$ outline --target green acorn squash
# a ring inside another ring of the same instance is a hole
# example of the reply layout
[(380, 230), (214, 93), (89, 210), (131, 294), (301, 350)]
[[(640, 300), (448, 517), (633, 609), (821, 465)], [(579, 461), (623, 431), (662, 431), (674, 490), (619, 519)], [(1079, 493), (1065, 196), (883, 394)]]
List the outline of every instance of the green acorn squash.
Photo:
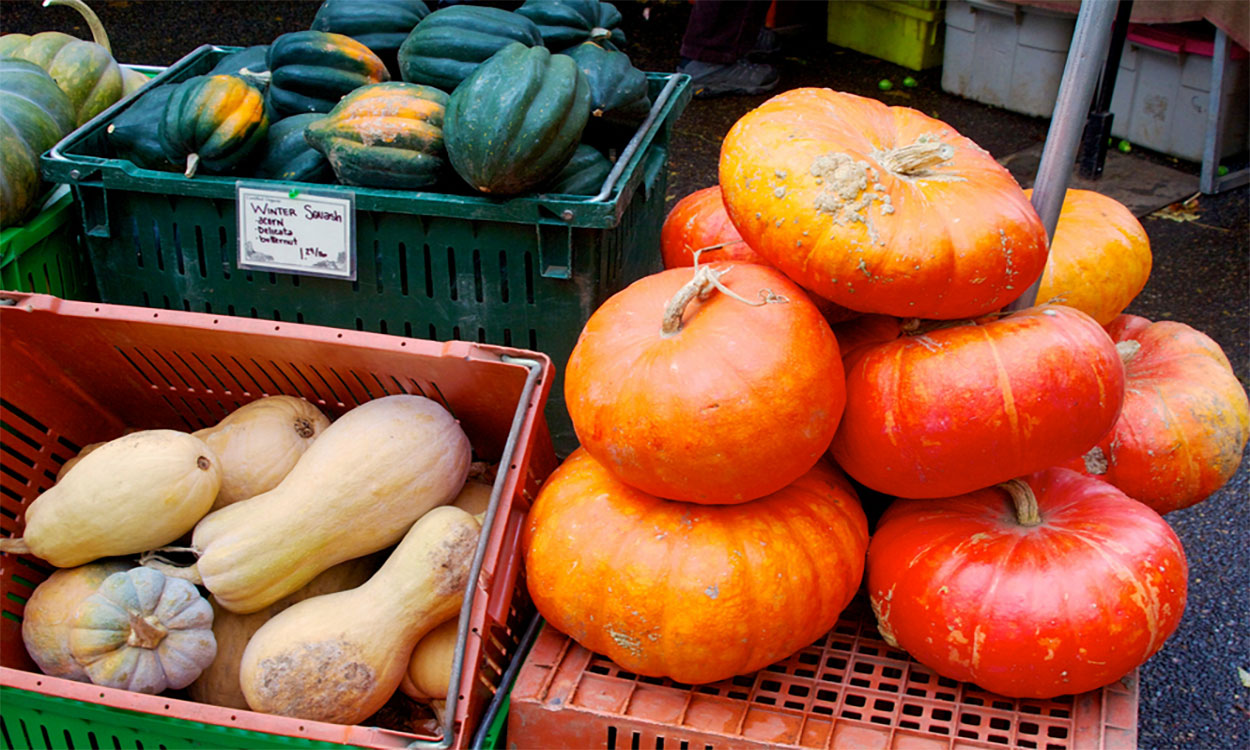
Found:
[(387, 67), (392, 79), (397, 80), (400, 76), (397, 60), (398, 49), (416, 25), (431, 12), (424, 0), (324, 0), (317, 10), (311, 25), (312, 30), (344, 34), (361, 42), (381, 58)]
[(116, 156), (129, 161), (142, 168), (171, 172), (183, 171), (185, 165), (172, 162), (163, 149), (159, 136), (160, 125), (166, 105), (176, 89), (176, 85), (162, 85), (148, 91), (129, 107), (115, 117), (106, 129), (106, 140)]
[[(241, 75), (248, 77), (266, 73), (268, 69), (267, 57), (269, 48), (268, 43), (246, 47), (222, 57), (210, 71), (208, 75), (225, 74)], [(259, 81), (267, 83), (267, 78), (261, 77)]]
[(328, 32), (308, 30), (282, 34), (270, 44), (267, 60), (270, 75), (266, 98), (277, 117), (309, 112), (328, 113), (343, 96), (364, 85), (391, 80), (383, 61), (364, 44), (346, 35)]
[(300, 182), (329, 183), (334, 181), (334, 174), (326, 157), (309, 143), (304, 134), (309, 125), (324, 119), (327, 115), (320, 113), (303, 113), (284, 118), (270, 125), (263, 157), (259, 161), (253, 173), (258, 178)]
[(185, 176), (193, 177), (198, 170), (227, 174), (239, 169), (266, 141), (269, 119), (261, 92), (241, 76), (219, 74), (193, 77), (177, 85), (166, 104), (160, 121), (158, 135), (163, 150), (168, 158), (176, 163), (185, 163)]
[(326, 118), (307, 126), (305, 136), (311, 145), (326, 156), (339, 182), (348, 185), (408, 189), (428, 186), (437, 182), (444, 168), (443, 122), (449, 96), (442, 91), (432, 87), (402, 82), (385, 82), (362, 87), (342, 99)]
[(518, 43), (531, 47), (542, 46), (542, 36), (537, 26), (529, 19), (512, 12), (487, 6), (453, 5), (432, 12), (413, 29), (399, 49), (398, 62), (403, 80), (433, 86), (451, 92), (484, 61), (509, 44)]
[(493, 195), (513, 195), (529, 191), (554, 177), (571, 159), (589, 119), (590, 97), (588, 81), (570, 57), (552, 53), (544, 47), (530, 47), (514, 42), (483, 63), (458, 87), (449, 100), (445, 125), (446, 149), (454, 170), (476, 191)]
[(573, 58), (579, 68), (587, 77), (591, 92), (592, 116), (632, 120), (641, 120), (648, 114), (651, 105), (648, 93), (648, 83), (644, 72), (634, 67), (628, 56), (623, 52), (607, 49), (594, 42), (587, 41), (570, 48), (563, 53)]
[(74, 127), (74, 114), (70, 100), (48, 73), (34, 63), (13, 59), (0, 59), (0, 228), (22, 222), (38, 202), (42, 184), (39, 160), (41, 153), (52, 147)]
[(551, 183), (543, 192), (593, 196), (598, 194), (613, 166), (613, 162), (594, 146), (583, 143), (578, 145), (572, 158)]
[(0, 57), (12, 57), (32, 62), (47, 71), (69, 98), (75, 114), (75, 126), (82, 125), (122, 97), (124, 89), (123, 71), (111, 54), (107, 36), (97, 16), (80, 0), (46, 0), (45, 5), (66, 5), (73, 8), (83, 16), (92, 32), (94, 41), (86, 41), (65, 33), (52, 31), (42, 32), (33, 35), (9, 34), (0, 37)]
[(625, 44), (625, 34), (619, 27), (623, 17), (613, 4), (599, 0), (527, 0), (515, 12), (521, 15), (526, 16), (537, 24), (542, 34), (544, 45), (553, 51), (560, 51), (586, 41), (594, 41), (614, 51)]

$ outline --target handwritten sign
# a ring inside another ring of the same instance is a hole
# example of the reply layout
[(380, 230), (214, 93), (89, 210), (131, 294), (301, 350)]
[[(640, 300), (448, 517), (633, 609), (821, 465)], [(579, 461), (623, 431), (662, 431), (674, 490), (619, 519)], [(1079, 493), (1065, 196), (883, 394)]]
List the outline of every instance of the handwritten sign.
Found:
[(342, 192), (325, 193), (257, 188), (239, 184), (237, 188), (237, 202), (239, 249), (238, 267), (304, 275), (326, 276), (351, 280), (356, 279), (356, 257), (354, 243), (354, 195)]

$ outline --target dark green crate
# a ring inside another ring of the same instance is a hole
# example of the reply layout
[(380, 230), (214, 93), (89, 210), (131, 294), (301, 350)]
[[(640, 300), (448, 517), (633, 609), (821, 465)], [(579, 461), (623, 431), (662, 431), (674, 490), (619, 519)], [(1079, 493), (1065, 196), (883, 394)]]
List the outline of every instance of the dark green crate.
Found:
[[(566, 455), (577, 444), (563, 404), (562, 374), (568, 357), (587, 318), (606, 298), (637, 278), (660, 270), (659, 234), (665, 213), (670, 128), (690, 98), (688, 76), (649, 72), (652, 99), (662, 98), (648, 124), (622, 134), (638, 146), (623, 162), (615, 186), (602, 198), (559, 195), (532, 195), (506, 200), (461, 194), (337, 187), (355, 195), (357, 279), (353, 281), (242, 270), (237, 267), (236, 178), (179, 175), (140, 169), (126, 161), (110, 158), (103, 135), (109, 121), (133, 102), (123, 102), (42, 157), (45, 176), (72, 184), (82, 206), (84, 238), (103, 302), (301, 322), (436, 340), (458, 339), (545, 351), (557, 366), (547, 416), (557, 451)], [(180, 80), (205, 71), (234, 48), (203, 46), (166, 70), (154, 83)]]
[(0, 290), (51, 294), (61, 298), (96, 301), (92, 269), (81, 240), (82, 227), (77, 215), (73, 194), (67, 189), (54, 191), (45, 208), (23, 225), (6, 228), (0, 234)]

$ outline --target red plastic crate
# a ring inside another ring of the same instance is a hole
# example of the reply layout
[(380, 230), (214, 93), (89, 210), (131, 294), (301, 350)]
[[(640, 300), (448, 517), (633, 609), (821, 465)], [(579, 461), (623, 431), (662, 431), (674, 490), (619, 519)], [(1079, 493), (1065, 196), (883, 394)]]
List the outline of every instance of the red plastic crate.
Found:
[[(464, 657), (454, 711), (454, 728), (427, 736), (394, 729), (312, 722), (202, 704), (174, 697), (145, 695), (40, 675), (23, 648), (19, 625), (27, 596), (53, 569), (32, 556), (0, 555), (0, 688), (5, 694), (4, 745), (96, 747), (115, 744), (104, 736), (137, 738), (141, 746), (173, 746), (152, 737), (176, 737), (179, 746), (257, 746), (260, 738), (286, 747), (340, 742), (363, 747), (468, 746), (475, 725), (498, 686), (533, 609), (519, 574), (519, 534), (529, 500), (557, 462), (542, 413), (552, 377), (550, 359), (537, 352), (463, 342), (440, 343), (380, 334), (214, 315), (67, 301), (47, 296), (2, 292), (0, 298), (0, 528), (5, 536), (21, 534), (24, 506), (52, 485), (59, 466), (85, 444), (118, 436), (127, 428), (197, 429), (215, 423), (236, 407), (267, 394), (303, 395), (333, 419), (366, 400), (397, 393), (419, 393), (443, 403), (461, 422), (479, 459), (499, 463), (494, 515), (489, 518), (478, 551), (482, 572), (471, 585), (461, 617)], [(18, 697), (42, 698), (23, 715)], [(79, 712), (94, 717), (70, 728)]]
[(1044, 700), (1006, 698), (935, 674), (880, 638), (867, 604), (859, 596), (825, 637), (800, 652), (759, 672), (695, 687), (627, 673), (611, 661), (584, 648), (546, 624), (522, 665), (511, 693), (507, 732), (509, 748), (628, 748), (632, 750), (705, 750), (727, 748), (827, 748), (928, 750), (1027, 748), (1035, 750), (1089, 750), (1137, 747), (1137, 672), (1110, 686), (1084, 694)]

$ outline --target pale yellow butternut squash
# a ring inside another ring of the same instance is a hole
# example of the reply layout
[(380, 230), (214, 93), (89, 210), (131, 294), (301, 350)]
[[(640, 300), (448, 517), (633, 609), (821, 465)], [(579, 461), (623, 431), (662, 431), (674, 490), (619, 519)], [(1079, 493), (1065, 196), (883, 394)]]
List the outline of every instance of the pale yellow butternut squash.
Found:
[(457, 613), (425, 635), (413, 649), (400, 689), (409, 697), (421, 701), (444, 700), (448, 695), (458, 633), (459, 618)]

